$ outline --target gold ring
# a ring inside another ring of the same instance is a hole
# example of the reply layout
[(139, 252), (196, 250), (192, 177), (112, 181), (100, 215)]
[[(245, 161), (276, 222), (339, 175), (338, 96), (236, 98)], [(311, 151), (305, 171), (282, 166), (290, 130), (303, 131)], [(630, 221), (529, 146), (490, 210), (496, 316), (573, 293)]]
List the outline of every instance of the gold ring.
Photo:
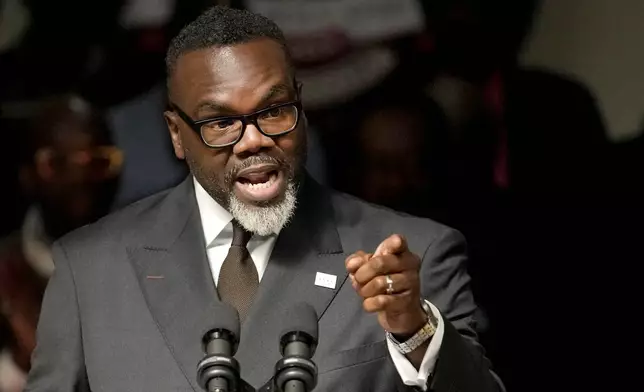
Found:
[(390, 275), (386, 275), (385, 278), (385, 280), (387, 284), (386, 293), (389, 295), (393, 294), (394, 290), (392, 277), (391, 279)]

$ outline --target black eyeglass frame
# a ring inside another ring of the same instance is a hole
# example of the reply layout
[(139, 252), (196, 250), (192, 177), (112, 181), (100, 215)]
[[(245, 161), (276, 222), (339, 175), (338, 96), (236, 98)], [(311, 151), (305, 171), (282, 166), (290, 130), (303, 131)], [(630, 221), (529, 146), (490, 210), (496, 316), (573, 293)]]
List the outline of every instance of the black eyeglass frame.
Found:
[[(170, 102), (169, 107), (178, 114), (181, 119), (195, 132), (199, 135), (203, 143), (210, 148), (221, 148), (234, 145), (242, 139), (249, 123), (253, 125), (262, 135), (273, 138), (284, 135), (291, 132), (297, 128), (301, 117), (302, 107), (300, 99), (278, 104), (272, 105), (249, 114), (241, 115), (221, 116), (198, 120), (194, 120), (174, 103)], [(234, 141), (219, 145), (214, 145), (207, 142), (204, 137), (201, 129), (204, 124), (216, 121), (221, 121), (223, 120), (240, 120), (242, 124), (242, 128), (240, 134)], [(269, 134), (263, 131), (259, 125), (257, 120), (259, 116), (265, 113), (278, 108), (286, 107), (287, 106), (293, 106), (296, 110), (296, 120), (294, 125), (289, 129), (279, 133)]]

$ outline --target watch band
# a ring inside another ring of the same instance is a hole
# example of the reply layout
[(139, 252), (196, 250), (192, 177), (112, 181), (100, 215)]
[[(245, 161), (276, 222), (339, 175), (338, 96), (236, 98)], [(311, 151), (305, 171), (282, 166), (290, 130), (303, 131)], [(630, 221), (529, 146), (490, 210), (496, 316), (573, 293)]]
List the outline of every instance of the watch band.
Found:
[(423, 309), (427, 316), (427, 321), (424, 326), (411, 337), (403, 342), (399, 342), (391, 333), (387, 332), (386, 335), (388, 339), (392, 342), (399, 352), (403, 354), (408, 354), (414, 351), (428, 340), (435, 334), (437, 326), (437, 321), (434, 316), (429, 305), (425, 300), (421, 300)]

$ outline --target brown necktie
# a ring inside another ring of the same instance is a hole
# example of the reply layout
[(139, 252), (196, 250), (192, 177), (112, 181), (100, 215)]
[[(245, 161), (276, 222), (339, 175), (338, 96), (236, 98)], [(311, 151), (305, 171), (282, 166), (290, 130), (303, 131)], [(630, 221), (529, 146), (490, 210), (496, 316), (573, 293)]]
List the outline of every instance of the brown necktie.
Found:
[(237, 309), (241, 321), (243, 322), (253, 301), (259, 285), (258, 273), (254, 263), (247, 249), (247, 245), (252, 235), (252, 234), (239, 225), (240, 224), (233, 219), (233, 240), (227, 256), (224, 261), (221, 268), (218, 280), (217, 287), (220, 299), (225, 302), (230, 304)]

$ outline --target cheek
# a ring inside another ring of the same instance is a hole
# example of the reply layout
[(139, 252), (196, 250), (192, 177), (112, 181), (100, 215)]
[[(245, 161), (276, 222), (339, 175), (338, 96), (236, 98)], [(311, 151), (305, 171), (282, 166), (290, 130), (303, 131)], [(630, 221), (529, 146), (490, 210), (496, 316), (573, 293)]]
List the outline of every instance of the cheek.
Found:
[(301, 158), (301, 155), (305, 152), (306, 144), (306, 136), (303, 129), (299, 129), (276, 140), (277, 145), (284, 153), (289, 159), (294, 160)]
[(207, 176), (213, 178), (223, 179), (228, 168), (230, 154), (224, 150), (216, 150), (210, 149), (204, 146), (198, 146), (188, 147), (184, 146), (186, 158), (193, 171), (198, 171)]
[(285, 137), (280, 139), (279, 139), (276, 144), (285, 154), (290, 155), (288, 156), (293, 155), (296, 150), (295, 146), (297, 145), (296, 141), (291, 138), (287, 138)]

